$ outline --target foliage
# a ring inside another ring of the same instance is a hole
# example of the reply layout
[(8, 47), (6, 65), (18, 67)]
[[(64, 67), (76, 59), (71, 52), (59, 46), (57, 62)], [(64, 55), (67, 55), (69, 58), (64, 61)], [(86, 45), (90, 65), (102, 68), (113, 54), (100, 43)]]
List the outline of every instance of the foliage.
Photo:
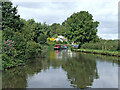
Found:
[(63, 44), (63, 42), (62, 41), (58, 41), (55, 43), (59, 44)]
[(3, 47), (2, 51), (3, 53), (2, 57), (3, 55), (2, 60), (2, 65), (4, 68), (8, 68), (14, 65), (15, 65), (16, 60), (15, 62), (16, 49), (14, 47), (14, 41), (10, 40), (6, 40), (8, 41), (4, 41)]
[(71, 49), (74, 51), (83, 52), (88, 53), (99, 54), (104, 55), (115, 56), (120, 57), (120, 53), (119, 55), (118, 51), (113, 51), (101, 50), (88, 49)]
[(38, 40), (37, 41), (41, 44), (45, 44), (46, 42), (47, 36), (43, 34), (41, 34), (38, 38)]
[(20, 15), (17, 14), (17, 7), (12, 7), (13, 4), (10, 2), (2, 2), (2, 30), (3, 30), (9, 27), (10, 28), (14, 31), (20, 31), (22, 27), (23, 24), (20, 22)]
[(66, 19), (68, 20), (65, 20), (62, 24), (67, 30), (66, 29), (65, 33), (67, 37), (70, 41), (79, 42), (80, 45), (86, 42), (88, 42), (92, 40), (93, 40), (94, 42), (97, 37), (97, 29), (99, 22), (93, 20), (93, 16), (92, 15), (85, 11), (81, 11), (76, 13), (75, 13), (71, 15), (71, 16)]
[(10, 50), (11, 52), (12, 49), (16, 49), (14, 47), (14, 41), (8, 39), (6, 42), (5, 40), (3, 45), (4, 47), (4, 52), (6, 52)]
[(56, 39), (58, 35), (64, 35), (65, 29), (65, 27), (64, 26), (57, 23), (53, 23), (50, 27), (50, 36), (53, 37), (53, 35)]
[(95, 42), (86, 43), (81, 46), (81, 48), (86, 49), (90, 49), (103, 50), (114, 51), (118, 51), (118, 40), (100, 40), (99, 42), (93, 43)]
[(41, 48), (40, 44), (36, 42), (33, 40), (35, 36), (35, 32), (34, 30), (36, 29), (37, 25), (33, 19), (31, 19), (27, 21), (23, 19), (20, 19), (20, 15), (17, 14), (17, 7), (13, 7), (11, 2), (3, 2), (2, 5), (2, 13), (3, 11), (2, 20), (2, 24), (3, 22), (2, 29), (2, 40), (3, 45), (2, 52), (3, 50), (2, 57), (3, 61), (2, 63), (3, 69), (9, 68), (14, 66), (24, 64), (25, 60), (29, 59), (30, 58), (35, 57), (39, 52), (40, 54)]
[(35, 34), (34, 30), (36, 26), (35, 21), (32, 19), (25, 21), (27, 20), (21, 19), (21, 21), (24, 25), (22, 29), (21, 30), (21, 35), (24, 36), (22, 37), (26, 39), (26, 41), (33, 40), (34, 36), (35, 38)]
[(67, 42), (65, 41), (63, 41), (63, 44), (67, 44)]
[(55, 44), (55, 42), (50, 40), (49, 36), (47, 39), (47, 42), (46, 43), (50, 46), (56, 45)]
[(37, 43), (44, 44), (45, 44), (46, 40), (50, 35), (50, 27), (45, 23), (43, 24), (39, 23), (35, 23), (36, 25), (34, 30), (35, 34), (33, 40), (37, 42)]
[(28, 59), (29, 58), (35, 57), (35, 55), (41, 52), (41, 48), (40, 44), (35, 42), (36, 41), (28, 41), (26, 47), (26, 52), (25, 53)]

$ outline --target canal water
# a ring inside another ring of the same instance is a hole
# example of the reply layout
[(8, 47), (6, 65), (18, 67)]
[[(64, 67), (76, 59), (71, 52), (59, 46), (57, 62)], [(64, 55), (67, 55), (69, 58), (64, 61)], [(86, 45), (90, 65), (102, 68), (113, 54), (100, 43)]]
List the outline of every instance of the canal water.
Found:
[(117, 60), (118, 58), (108, 56), (104, 56), (98, 55), (88, 54), (77, 52), (73, 52), (70, 50), (60, 50), (62, 51), (56, 50), (49, 50), (47, 53), (46, 58), (38, 58), (33, 60), (29, 60), (25, 66), (18, 67), (2, 72), (2, 87), (5, 88), (85, 88), (89, 87), (96, 88), (118, 88), (118, 67), (120, 66)]

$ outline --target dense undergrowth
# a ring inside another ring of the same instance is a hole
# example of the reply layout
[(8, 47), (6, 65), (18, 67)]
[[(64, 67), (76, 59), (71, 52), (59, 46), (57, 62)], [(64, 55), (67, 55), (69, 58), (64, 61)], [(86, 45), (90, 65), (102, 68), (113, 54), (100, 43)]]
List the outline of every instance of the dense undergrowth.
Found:
[[(41, 44), (42, 43), (38, 42), (38, 36), (37, 31), (41, 30), (39, 28), (41, 27), (42, 29), (42, 25), (38, 23), (37, 23), (32, 19), (26, 21), (26, 20), (20, 18), (20, 15), (17, 14), (17, 7), (13, 7), (11, 2), (3, 2), (2, 5), (2, 31), (0, 31), (0, 35), (2, 35), (2, 41), (1, 40), (0, 44), (2, 43), (2, 46), (0, 48), (2, 48), (2, 70), (13, 67), (20, 65), (23, 65), (27, 60), (31, 58), (35, 58), (40, 52), (41, 54)], [(47, 27), (48, 26), (44, 25), (44, 28)], [(40, 32), (39, 34), (44, 32)], [(45, 30), (43, 29), (43, 31)]]
[(101, 50), (114, 51), (118, 51), (119, 49), (118, 44), (118, 40), (99, 40), (98, 42), (94, 42), (86, 43), (81, 46), (82, 49), (90, 49)]

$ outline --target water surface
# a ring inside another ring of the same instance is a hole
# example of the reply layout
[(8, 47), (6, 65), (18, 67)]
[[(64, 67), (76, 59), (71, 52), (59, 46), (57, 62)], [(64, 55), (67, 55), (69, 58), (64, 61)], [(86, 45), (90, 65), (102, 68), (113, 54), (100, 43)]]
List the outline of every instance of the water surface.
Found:
[(19, 67), (14, 68), (3, 72), (2, 75), (2, 87), (5, 88), (85, 88), (89, 87), (96, 88), (118, 88), (118, 70), (119, 64), (116, 59), (118, 59), (119, 58), (104, 56), (98, 55), (88, 54), (77, 52), (73, 52), (70, 50), (60, 50), (62, 51), (54, 50), (49, 50), (47, 53), (47, 57), (45, 58), (38, 58), (33, 60), (29, 60), (25, 66)]

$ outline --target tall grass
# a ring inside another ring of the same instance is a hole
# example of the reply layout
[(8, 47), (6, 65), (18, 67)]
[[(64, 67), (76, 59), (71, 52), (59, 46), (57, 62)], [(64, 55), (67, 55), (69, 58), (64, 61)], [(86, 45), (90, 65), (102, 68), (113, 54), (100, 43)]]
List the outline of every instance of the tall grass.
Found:
[(114, 51), (118, 51), (119, 50), (118, 47), (118, 40), (101, 40), (98, 42), (94, 43), (92, 42), (83, 44), (81, 47), (83, 49), (90, 49), (101, 50)]

